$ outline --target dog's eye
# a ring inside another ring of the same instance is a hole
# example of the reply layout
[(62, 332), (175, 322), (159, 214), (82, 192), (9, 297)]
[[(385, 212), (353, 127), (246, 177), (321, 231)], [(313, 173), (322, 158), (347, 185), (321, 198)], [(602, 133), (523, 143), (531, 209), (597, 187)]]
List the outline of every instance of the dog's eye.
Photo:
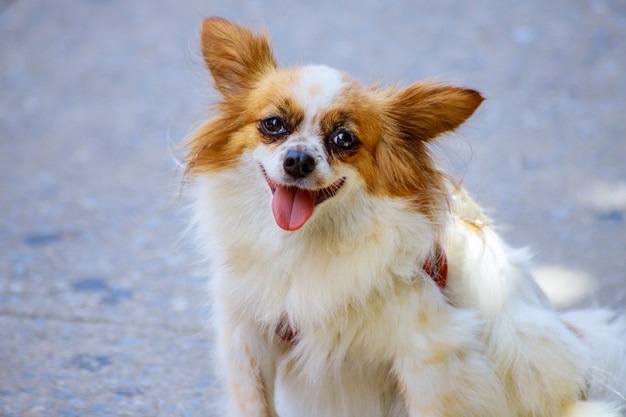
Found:
[(285, 122), (278, 117), (274, 116), (262, 120), (259, 125), (261, 132), (267, 135), (274, 136), (281, 136), (287, 134), (288, 130)]
[(334, 132), (331, 137), (332, 144), (337, 148), (341, 150), (350, 150), (354, 148), (360, 144), (354, 133), (346, 129), (341, 128)]

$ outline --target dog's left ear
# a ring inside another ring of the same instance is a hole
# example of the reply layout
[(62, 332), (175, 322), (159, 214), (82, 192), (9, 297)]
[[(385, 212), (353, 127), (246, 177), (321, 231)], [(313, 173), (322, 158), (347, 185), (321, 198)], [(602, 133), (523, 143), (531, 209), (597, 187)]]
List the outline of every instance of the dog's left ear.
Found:
[(444, 133), (455, 130), (472, 115), (484, 99), (477, 91), (469, 89), (442, 84), (419, 82), (397, 93), (393, 96), (391, 105), (387, 113), (400, 136), (408, 140), (420, 140), (427, 141), (435, 138)]

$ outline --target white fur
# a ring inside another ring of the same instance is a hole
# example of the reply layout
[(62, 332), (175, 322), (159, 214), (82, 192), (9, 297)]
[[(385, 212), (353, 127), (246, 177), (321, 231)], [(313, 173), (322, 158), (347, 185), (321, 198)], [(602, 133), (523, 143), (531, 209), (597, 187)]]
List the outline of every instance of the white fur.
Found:
[[(244, 155), (238, 167), (198, 179), (194, 223), (211, 257), (214, 318), (218, 334), (218, 359), (230, 395), (228, 416), (274, 415), (274, 392), (280, 416), (528, 416), (601, 417), (618, 416), (623, 405), (624, 357), (624, 323), (611, 325), (605, 314), (559, 315), (544, 303), (528, 272), (526, 255), (507, 248), (489, 226), (482, 224), (480, 234), (468, 227), (463, 205), (472, 203), (462, 192), (446, 230), (446, 250), (451, 270), (445, 295), (418, 267), (431, 248), (436, 231), (423, 216), (407, 211), (401, 201), (371, 198), (360, 185), (348, 188), (320, 207), (303, 229), (288, 233), (275, 226), (270, 207), (270, 192), (249, 155)], [(285, 318), (299, 331), (299, 342), (291, 348), (274, 336), (275, 327)], [(573, 402), (580, 391), (587, 391), (597, 402)], [(350, 210), (339, 222), (335, 220), (335, 210)], [(257, 400), (267, 404), (269, 411), (258, 407)], [(579, 338), (564, 322), (582, 334)]]
[(306, 113), (306, 120), (313, 120), (315, 115), (328, 108), (332, 105), (336, 96), (345, 86), (344, 75), (337, 70), (323, 65), (310, 65), (299, 69), (300, 73), (296, 83), (292, 88), (292, 97), (299, 102)]
[[(199, 177), (196, 182), (193, 227), (201, 241), (210, 263), (217, 360), (227, 398), (225, 406), (227, 416), (354, 417), (617, 417), (623, 413), (626, 375), (625, 321), (603, 311), (561, 314), (551, 308), (530, 276), (528, 254), (504, 245), (480, 210), (463, 191), (451, 188), (452, 206), (444, 225), (433, 225), (426, 216), (411, 210), (404, 200), (370, 196), (356, 170), (344, 166), (341, 172), (323, 172), (321, 182), (347, 178), (339, 194), (320, 204), (304, 227), (291, 233), (277, 227), (271, 212), (271, 193), (259, 164), (272, 173), (273, 152), (258, 149), (244, 153), (233, 167)], [(315, 98), (300, 101), (314, 110), (307, 118), (329, 106), (342, 83), (338, 73), (317, 66), (304, 75), (298, 88), (307, 91), (318, 81), (332, 86)], [(449, 273), (447, 289), (441, 290), (421, 267), (439, 240), (448, 259)], [(276, 336), (276, 328), (286, 324), (299, 333), (296, 344), (288, 344)]]

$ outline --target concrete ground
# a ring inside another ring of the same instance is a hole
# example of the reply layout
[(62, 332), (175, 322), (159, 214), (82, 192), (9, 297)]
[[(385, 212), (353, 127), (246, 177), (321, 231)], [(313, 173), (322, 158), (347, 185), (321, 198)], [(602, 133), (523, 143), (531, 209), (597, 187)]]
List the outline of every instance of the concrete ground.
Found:
[(459, 135), (441, 141), (437, 153), (498, 221), (507, 239), (516, 245), (530, 245), (536, 253), (538, 278), (558, 304), (603, 304), (626, 310), (626, 3), (620, 0), (529, 0), (521, 2), (443, 0), (435, 2), (365, 0), (265, 1), (68, 0), (61, 2), (29, 0), (0, 1), (0, 416), (211, 416), (214, 383), (208, 358), (210, 338), (206, 322), (205, 275), (182, 234), (185, 223), (176, 159), (182, 155), (179, 144), (192, 125), (203, 117), (213, 95), (198, 55), (198, 30), (202, 16), (221, 15), (261, 29), (265, 23), (274, 39), (275, 51), (281, 64), (324, 63), (349, 72), (364, 82), (406, 83), (433, 77), (477, 88), (489, 99)]

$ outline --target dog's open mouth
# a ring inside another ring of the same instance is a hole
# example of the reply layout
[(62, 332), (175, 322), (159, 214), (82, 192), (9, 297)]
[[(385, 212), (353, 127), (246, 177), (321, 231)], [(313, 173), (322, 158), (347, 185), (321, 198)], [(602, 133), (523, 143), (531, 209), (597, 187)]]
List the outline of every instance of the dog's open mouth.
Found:
[(311, 216), (316, 205), (334, 196), (343, 185), (345, 181), (344, 177), (329, 186), (318, 190), (309, 190), (291, 186), (286, 186), (278, 184), (265, 174), (267, 183), (273, 195), (272, 204), (272, 209), (277, 225), (285, 230), (293, 231), (301, 228)]

